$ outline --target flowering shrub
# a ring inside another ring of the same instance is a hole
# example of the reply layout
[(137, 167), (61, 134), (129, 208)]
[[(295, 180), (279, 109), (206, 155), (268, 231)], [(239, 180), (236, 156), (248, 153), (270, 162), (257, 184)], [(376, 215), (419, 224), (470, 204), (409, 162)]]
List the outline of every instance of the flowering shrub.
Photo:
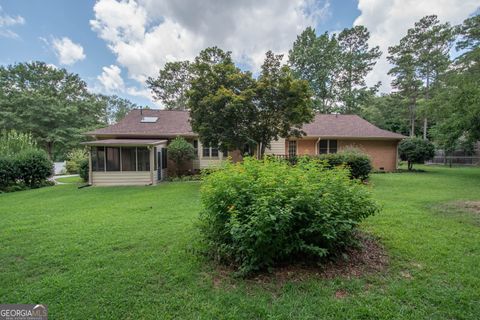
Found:
[(261, 161), (246, 157), (242, 163), (226, 163), (224, 168), (203, 176), (202, 195), (203, 210), (200, 216), (200, 226), (202, 235), (210, 254), (218, 261), (236, 266), (240, 275), (246, 275), (252, 272), (274, 266), (280, 262), (287, 262), (296, 259), (318, 259), (337, 252), (353, 241), (353, 231), (361, 220), (377, 212), (378, 208), (366, 187), (349, 178), (349, 170), (342, 168), (327, 169), (325, 164), (317, 160), (299, 160), (295, 166), (283, 161), (268, 159)]

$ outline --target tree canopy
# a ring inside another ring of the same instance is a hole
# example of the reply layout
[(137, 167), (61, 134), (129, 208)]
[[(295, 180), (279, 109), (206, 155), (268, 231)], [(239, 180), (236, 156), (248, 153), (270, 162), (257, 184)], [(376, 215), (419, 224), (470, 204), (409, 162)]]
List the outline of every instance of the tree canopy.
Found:
[(205, 145), (219, 146), (222, 151), (243, 150), (246, 145), (259, 147), (259, 155), (261, 156), (272, 140), (291, 135), (298, 135), (302, 133), (298, 130), (302, 124), (311, 120), (313, 116), (310, 100), (311, 94), (306, 81), (295, 79), (289, 67), (281, 64), (282, 56), (275, 55), (268, 51), (258, 79), (254, 79), (251, 73), (242, 71), (234, 65), (230, 52), (226, 52), (216, 47), (204, 49), (192, 65), (192, 75), (191, 88), (188, 92), (192, 129), (199, 134), (200, 138)]

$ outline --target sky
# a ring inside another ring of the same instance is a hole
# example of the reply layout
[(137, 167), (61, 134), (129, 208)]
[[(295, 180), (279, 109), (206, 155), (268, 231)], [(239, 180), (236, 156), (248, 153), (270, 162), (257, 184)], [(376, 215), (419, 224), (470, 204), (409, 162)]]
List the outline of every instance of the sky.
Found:
[(92, 92), (117, 95), (128, 99), (140, 105), (158, 108), (161, 104), (153, 100), (144, 80), (151, 76), (155, 76), (166, 62), (192, 59), (204, 48), (215, 45), (232, 52), (233, 57), (238, 66), (245, 70), (258, 71), (267, 50), (287, 54), (297, 36), (308, 26), (313, 26), (318, 34), (325, 32), (333, 33), (360, 24), (366, 25), (371, 34), (370, 44), (379, 46), (384, 54), (367, 78), (367, 83), (371, 85), (382, 81), (381, 92), (389, 92), (391, 80), (387, 74), (390, 67), (385, 57), (389, 46), (396, 44), (409, 28), (422, 17), (429, 14), (437, 14), (440, 20), (458, 24), (479, 10), (480, 0), (242, 0), (86, 0), (76, 1), (54, 0), (0, 0), (0, 66), (31, 61), (42, 61), (80, 75)]

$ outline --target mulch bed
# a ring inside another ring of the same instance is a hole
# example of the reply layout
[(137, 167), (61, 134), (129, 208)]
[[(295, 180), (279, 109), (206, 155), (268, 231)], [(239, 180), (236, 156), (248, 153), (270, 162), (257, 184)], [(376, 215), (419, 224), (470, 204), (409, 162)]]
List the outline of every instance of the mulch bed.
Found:
[[(384, 248), (375, 237), (364, 233), (358, 233), (359, 246), (346, 249), (342, 255), (317, 265), (308, 265), (304, 264), (280, 266), (273, 269), (269, 272), (258, 273), (245, 280), (252, 284), (266, 284), (273, 283), (277, 285), (289, 282), (297, 282), (312, 278), (325, 279), (331, 279), (339, 277), (348, 278), (357, 278), (366, 275), (384, 271), (388, 265), (389, 258)], [(216, 274), (213, 279), (215, 288), (226, 282), (230, 282), (234, 270), (230, 268), (222, 266), (217, 266), (216, 270)]]

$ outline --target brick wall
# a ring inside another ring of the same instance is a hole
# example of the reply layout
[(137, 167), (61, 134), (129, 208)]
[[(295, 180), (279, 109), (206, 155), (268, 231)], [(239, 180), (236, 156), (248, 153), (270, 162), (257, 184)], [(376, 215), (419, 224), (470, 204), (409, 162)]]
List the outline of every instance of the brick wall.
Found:
[(360, 149), (371, 157), (373, 166), (375, 170), (381, 170), (382, 167), (384, 171), (395, 171), (397, 168), (397, 149), (398, 141), (384, 140), (338, 140), (338, 146), (339, 150), (352, 146), (356, 148)]

